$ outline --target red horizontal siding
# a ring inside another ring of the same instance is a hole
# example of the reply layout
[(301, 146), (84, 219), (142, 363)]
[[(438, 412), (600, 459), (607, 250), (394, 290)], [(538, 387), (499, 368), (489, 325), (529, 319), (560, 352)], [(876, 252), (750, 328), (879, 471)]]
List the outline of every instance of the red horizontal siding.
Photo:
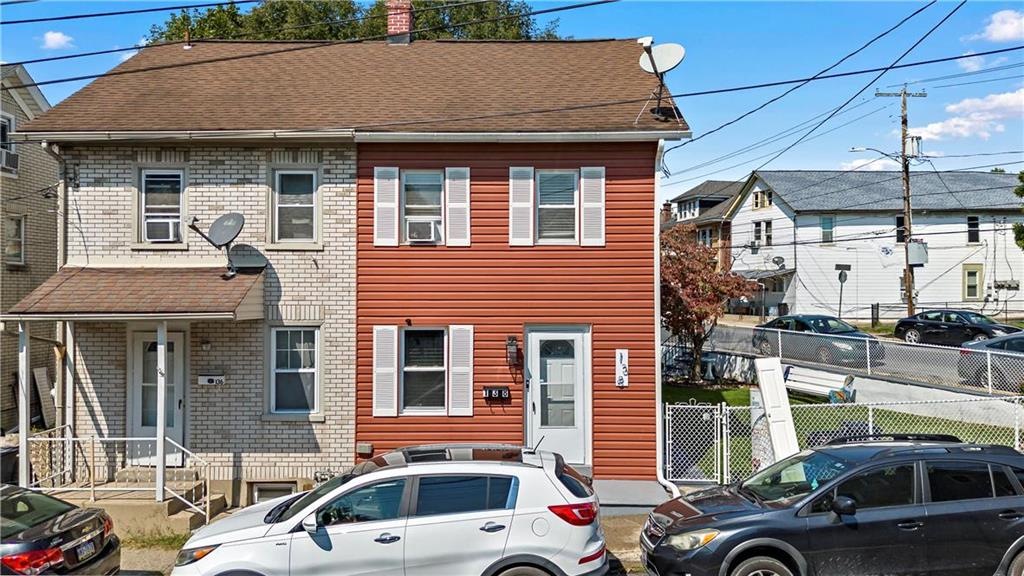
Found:
[[(523, 327), (530, 324), (588, 324), (592, 332), (593, 416), (593, 465), (597, 478), (654, 478), (656, 448), (654, 283), (654, 160), (656, 149), (653, 143), (568, 145), (359, 145), (357, 205), (357, 441), (372, 443), (377, 451), (421, 442), (524, 442), (522, 373), (506, 366), (505, 337), (515, 334), (522, 344)], [(405, 325), (408, 320), (413, 326), (468, 324), (475, 326), (474, 363), (475, 396), (473, 417), (418, 417), (376, 418), (372, 416), (372, 325)], [(557, 168), (606, 167), (606, 247), (595, 248), (555, 246), (508, 247), (508, 167)], [(406, 246), (373, 247), (373, 167), (394, 166), (404, 169), (433, 169), (468, 166), (471, 170), (471, 247)], [(618, 347), (630, 349), (630, 386), (625, 390), (614, 387), (614, 352)], [(489, 404), (480, 397), (484, 385), (509, 385), (513, 396), (507, 404)]]

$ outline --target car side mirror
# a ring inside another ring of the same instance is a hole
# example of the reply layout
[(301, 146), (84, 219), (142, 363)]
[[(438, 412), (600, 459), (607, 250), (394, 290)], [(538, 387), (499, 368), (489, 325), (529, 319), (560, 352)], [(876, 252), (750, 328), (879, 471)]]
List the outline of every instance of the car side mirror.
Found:
[(318, 527), (318, 523), (316, 511), (306, 516), (302, 521), (302, 526), (304, 530), (308, 533), (312, 535), (317, 533)]
[(837, 496), (833, 499), (831, 508), (834, 513), (840, 516), (845, 516), (843, 515), (851, 516), (856, 514), (856, 503), (852, 498), (845, 496)]

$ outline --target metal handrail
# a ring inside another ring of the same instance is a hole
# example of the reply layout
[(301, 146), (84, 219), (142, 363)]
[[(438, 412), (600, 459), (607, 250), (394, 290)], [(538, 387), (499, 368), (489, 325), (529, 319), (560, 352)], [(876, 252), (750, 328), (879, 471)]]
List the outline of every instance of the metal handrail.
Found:
[(165, 490), (170, 491), (172, 495), (186, 503), (197, 512), (204, 515), (205, 519), (205, 523), (209, 523), (210, 519), (211, 497), (211, 491), (210, 472), (211, 464), (171, 438), (165, 436), (165, 440), (188, 456), (190, 463), (193, 459), (198, 462), (203, 470), (204, 499), (204, 510), (201, 510), (193, 504), (188, 502), (182, 497), (175, 493), (169, 488), (165, 486)]

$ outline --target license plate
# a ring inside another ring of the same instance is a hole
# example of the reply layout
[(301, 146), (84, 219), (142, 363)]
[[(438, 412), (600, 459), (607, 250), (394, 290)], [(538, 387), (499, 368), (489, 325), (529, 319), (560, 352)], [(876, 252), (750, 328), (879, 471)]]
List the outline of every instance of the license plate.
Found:
[(77, 547), (76, 552), (79, 562), (83, 561), (96, 554), (95, 542), (89, 541)]

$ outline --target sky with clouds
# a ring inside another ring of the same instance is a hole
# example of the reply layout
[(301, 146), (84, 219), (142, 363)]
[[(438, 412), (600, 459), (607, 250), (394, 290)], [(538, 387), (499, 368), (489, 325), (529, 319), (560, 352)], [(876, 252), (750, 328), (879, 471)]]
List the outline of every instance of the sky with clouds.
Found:
[[(812, 76), (922, 6), (918, 2), (648, 2), (628, 1), (556, 14), (561, 34), (575, 38), (631, 38), (652, 35), (657, 43), (681, 43), (688, 53), (682, 64), (667, 75), (667, 85), (673, 94)], [(1024, 155), (961, 158), (966, 154), (1024, 150), (1024, 50), (889, 72), (804, 142), (769, 164), (766, 169), (835, 169), (892, 170), (897, 164), (872, 152), (850, 153), (850, 147), (877, 148), (891, 153), (899, 149), (899, 99), (874, 97), (875, 89), (894, 92), (904, 82), (929, 96), (910, 100), (911, 133), (922, 136), (924, 153), (936, 157), (938, 169), (954, 169), (1005, 162), (1008, 170), (1024, 169)], [(672, 175), (663, 180), (663, 193), (668, 198), (707, 179), (736, 180), (770, 158), (870, 81), (873, 74), (813, 82), (731, 127), (668, 153), (665, 160)], [(167, 14), (154, 13), (117, 17), (3, 26), (0, 41), (0, 59), (8, 62), (87, 51), (126, 47), (142, 43), (151, 25), (162, 21)], [(1024, 10), (1019, 2), (973, 2), (967, 4), (903, 60), (909, 62), (1024, 45)], [(786, 86), (682, 99), (677, 102), (696, 137), (785, 91)], [(956, 5), (940, 1), (833, 71), (840, 72), (888, 65)], [(43, 0), (3, 7), (3, 20), (172, 5), (190, 2), (89, 1)], [(103, 73), (132, 55), (133, 51), (27, 66), (38, 81), (85, 74)], [(57, 103), (87, 83), (73, 82), (41, 87), (51, 103)], [(530, 2), (539, 10), (568, 2)], [(586, 86), (577, 86), (580, 100), (586, 102)], [(959, 73), (985, 73), (947, 78)]]

